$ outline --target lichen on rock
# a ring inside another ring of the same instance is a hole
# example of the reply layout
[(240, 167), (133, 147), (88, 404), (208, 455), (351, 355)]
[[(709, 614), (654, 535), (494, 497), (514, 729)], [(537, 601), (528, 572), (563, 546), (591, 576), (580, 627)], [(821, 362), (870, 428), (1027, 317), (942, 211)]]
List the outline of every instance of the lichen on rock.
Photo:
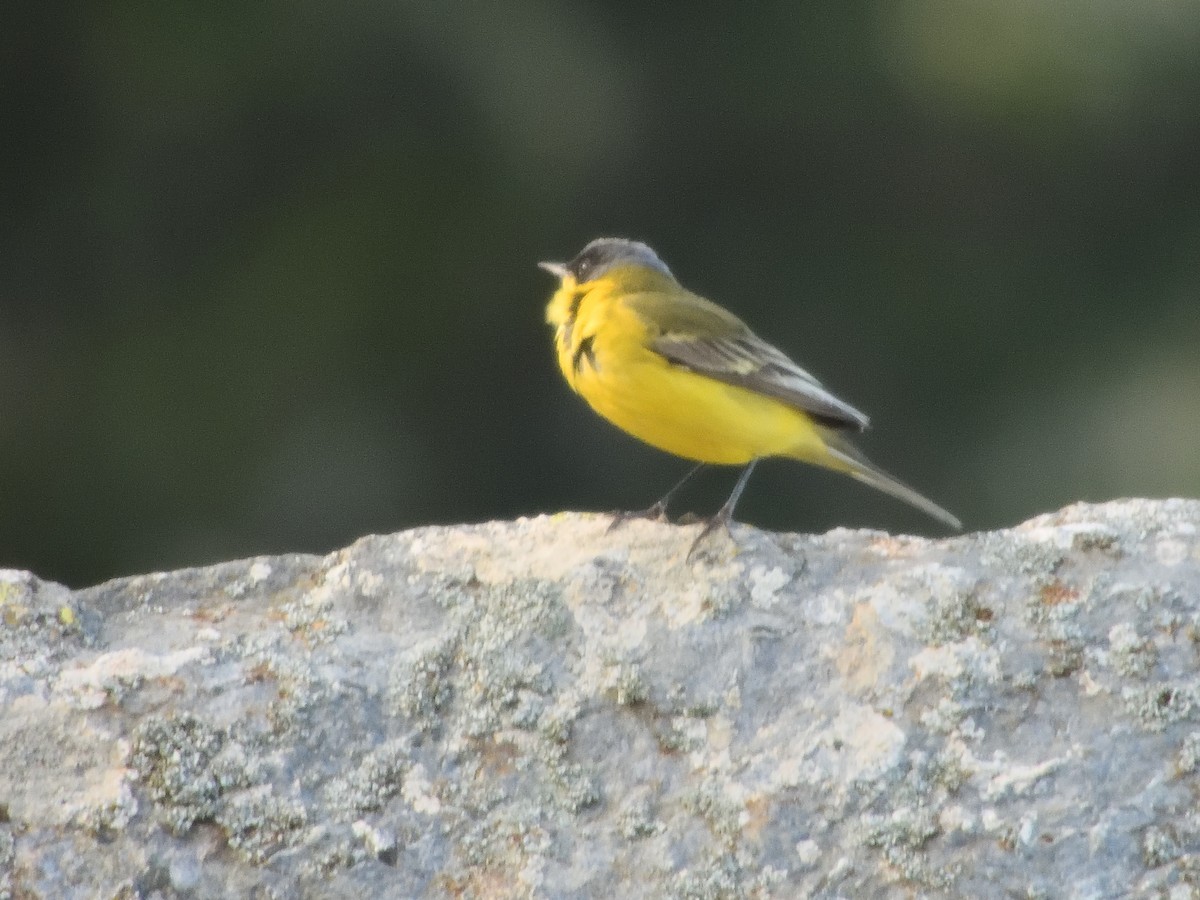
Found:
[(75, 592), (16, 571), (0, 577), (0, 895), (494, 897), (1058, 896), (1067, 884), (1080, 896), (1200, 894), (1200, 818), (1193, 813), (1200, 775), (1200, 501), (1131, 501), (1070, 507), (1007, 530), (937, 541), (839, 529), (823, 535), (771, 535), (740, 524), (689, 562), (694, 528), (633, 521), (610, 534), (605, 516), (566, 515), (371, 536), (328, 556), (279, 556), (130, 578)]

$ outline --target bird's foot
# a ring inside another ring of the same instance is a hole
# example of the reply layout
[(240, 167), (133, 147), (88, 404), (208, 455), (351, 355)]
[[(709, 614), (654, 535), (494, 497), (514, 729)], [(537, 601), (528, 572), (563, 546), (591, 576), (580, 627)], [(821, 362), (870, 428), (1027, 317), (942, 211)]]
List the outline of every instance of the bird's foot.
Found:
[(700, 532), (693, 541), (686, 556), (685, 561), (690, 562), (701, 544), (715, 531), (723, 529), (728, 537), (733, 540), (731, 528), (732, 517), (730, 513), (723, 508), (718, 513), (706, 520)]
[(606, 533), (612, 532), (629, 520), (636, 519), (645, 519), (657, 522), (668, 522), (666, 502), (660, 500), (649, 507), (638, 511), (616, 511)]

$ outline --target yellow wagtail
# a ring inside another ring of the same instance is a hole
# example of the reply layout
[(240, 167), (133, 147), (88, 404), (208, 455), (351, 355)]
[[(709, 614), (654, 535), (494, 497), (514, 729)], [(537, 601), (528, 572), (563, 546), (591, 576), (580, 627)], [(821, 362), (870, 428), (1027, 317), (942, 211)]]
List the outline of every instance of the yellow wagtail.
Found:
[(868, 417), (838, 398), (776, 348), (759, 338), (739, 319), (716, 304), (683, 288), (650, 246), (625, 239), (603, 238), (592, 241), (571, 262), (538, 264), (561, 280), (546, 309), (547, 322), (554, 327), (558, 364), (569, 385), (601, 416), (649, 445), (700, 463), (657, 503), (638, 515), (664, 517), (669, 499), (703, 464), (746, 465), (731, 495), (693, 543), (691, 550), (716, 526), (727, 526), (756, 462), (763, 457), (787, 457), (842, 472), (914, 506), (958, 530), (959, 519), (872, 464), (845, 436), (867, 428)]

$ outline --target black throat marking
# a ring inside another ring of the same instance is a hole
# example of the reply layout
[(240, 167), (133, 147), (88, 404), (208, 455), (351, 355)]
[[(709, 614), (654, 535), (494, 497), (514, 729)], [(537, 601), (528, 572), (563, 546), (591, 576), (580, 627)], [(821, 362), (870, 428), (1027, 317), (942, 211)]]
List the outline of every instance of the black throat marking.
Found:
[(576, 290), (570, 302), (567, 316), (561, 327), (561, 341), (564, 346), (570, 346), (574, 325), (576, 321), (579, 308), (584, 294), (577, 289)]
[(572, 363), (573, 371), (577, 374), (579, 373), (583, 359), (586, 359), (593, 370), (598, 370), (593, 347), (594, 341), (594, 335), (589, 335), (581, 339), (572, 356)]

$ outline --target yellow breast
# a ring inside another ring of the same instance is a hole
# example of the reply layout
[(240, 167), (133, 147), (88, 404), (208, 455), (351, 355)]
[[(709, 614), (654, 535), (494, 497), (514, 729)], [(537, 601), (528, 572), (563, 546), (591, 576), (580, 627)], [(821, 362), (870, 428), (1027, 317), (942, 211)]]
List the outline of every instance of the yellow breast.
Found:
[(649, 348), (652, 330), (622, 299), (627, 295), (602, 279), (581, 295), (573, 283), (564, 284), (551, 300), (546, 316), (556, 327), (557, 360), (564, 377), (597, 413), (632, 435), (653, 446), (688, 459), (717, 464), (742, 464), (763, 456), (784, 455), (815, 460), (825, 455), (824, 445), (811, 420), (804, 413), (777, 400), (697, 374), (669, 362)]

